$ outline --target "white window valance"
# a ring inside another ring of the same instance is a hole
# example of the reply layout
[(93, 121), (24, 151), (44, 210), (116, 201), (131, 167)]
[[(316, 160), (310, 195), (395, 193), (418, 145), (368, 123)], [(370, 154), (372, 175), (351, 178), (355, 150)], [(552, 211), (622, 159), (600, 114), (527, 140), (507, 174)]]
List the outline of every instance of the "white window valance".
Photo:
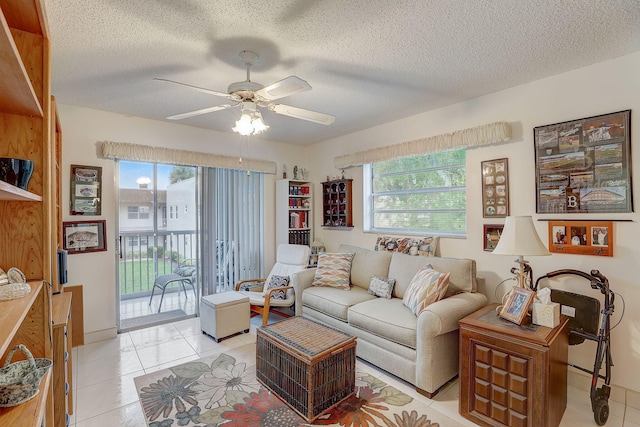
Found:
[(511, 139), (511, 125), (506, 122), (496, 122), (453, 132), (414, 140), (388, 146), (380, 147), (340, 156), (334, 158), (335, 169), (342, 169), (391, 159), (447, 150), (455, 148), (468, 148), (507, 141)]
[(241, 163), (238, 157), (221, 155), (216, 154), (136, 144), (119, 142), (103, 141), (101, 143), (102, 154), (104, 158), (119, 159), (123, 160), (155, 162), (176, 165), (211, 167), (239, 170), (246, 170), (266, 173), (275, 174), (277, 166), (275, 162), (271, 161), (248, 158), (243, 158)]

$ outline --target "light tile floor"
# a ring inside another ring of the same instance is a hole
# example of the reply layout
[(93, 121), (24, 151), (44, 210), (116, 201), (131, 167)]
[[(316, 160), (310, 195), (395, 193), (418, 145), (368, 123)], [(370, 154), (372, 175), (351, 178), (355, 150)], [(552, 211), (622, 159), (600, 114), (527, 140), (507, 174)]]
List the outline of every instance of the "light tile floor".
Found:
[[(256, 327), (260, 326), (261, 318), (256, 316), (252, 320), (250, 333), (238, 335), (218, 343), (200, 332), (199, 317), (121, 334), (114, 339), (93, 343), (74, 348), (74, 390), (75, 410), (69, 426), (82, 427), (123, 426), (128, 427), (142, 427), (146, 425), (133, 381), (135, 377), (232, 348), (255, 342), (256, 338)], [(434, 399), (429, 399), (417, 393), (411, 385), (365, 362), (358, 360), (367, 370), (378, 374), (379, 378), (418, 400), (466, 426), (476, 426), (458, 414), (458, 402), (459, 386), (457, 378), (447, 384)], [(560, 427), (595, 426), (589, 400), (588, 392), (569, 385), (568, 404)], [(610, 427), (640, 427), (640, 411), (610, 400), (611, 414), (606, 425)]]

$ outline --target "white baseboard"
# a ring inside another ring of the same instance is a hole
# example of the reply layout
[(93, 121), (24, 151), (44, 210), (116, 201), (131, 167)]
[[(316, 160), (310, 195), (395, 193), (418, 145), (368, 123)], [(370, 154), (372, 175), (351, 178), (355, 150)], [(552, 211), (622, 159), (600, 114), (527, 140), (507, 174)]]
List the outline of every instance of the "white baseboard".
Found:
[(108, 329), (86, 333), (84, 335), (84, 343), (87, 344), (105, 340), (112, 339), (117, 337), (117, 328), (113, 327)]

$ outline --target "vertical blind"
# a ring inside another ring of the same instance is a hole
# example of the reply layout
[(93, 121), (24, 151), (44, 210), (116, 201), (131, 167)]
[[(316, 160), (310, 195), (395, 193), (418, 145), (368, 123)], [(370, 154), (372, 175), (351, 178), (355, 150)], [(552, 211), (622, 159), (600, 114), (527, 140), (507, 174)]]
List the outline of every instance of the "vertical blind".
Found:
[[(263, 247), (263, 173), (214, 168), (207, 168), (205, 172), (205, 199), (209, 199), (204, 205), (203, 225), (208, 238), (203, 240), (210, 242), (205, 249), (208, 254), (209, 277), (216, 277), (215, 281), (209, 280), (205, 290), (206, 293), (222, 292), (235, 289), (235, 283), (240, 280), (263, 277), (262, 251)], [(212, 287), (212, 282), (217, 284)]]

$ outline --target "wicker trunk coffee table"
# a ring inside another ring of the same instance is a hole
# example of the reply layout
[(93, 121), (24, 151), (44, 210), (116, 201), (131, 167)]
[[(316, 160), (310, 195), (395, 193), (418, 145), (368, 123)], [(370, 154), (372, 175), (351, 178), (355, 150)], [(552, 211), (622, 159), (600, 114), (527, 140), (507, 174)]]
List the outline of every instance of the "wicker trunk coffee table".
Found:
[(257, 379), (308, 422), (315, 420), (320, 415), (354, 393), (355, 384), (356, 338), (303, 317), (293, 317), (277, 323), (261, 327), (257, 330), (256, 369)]

